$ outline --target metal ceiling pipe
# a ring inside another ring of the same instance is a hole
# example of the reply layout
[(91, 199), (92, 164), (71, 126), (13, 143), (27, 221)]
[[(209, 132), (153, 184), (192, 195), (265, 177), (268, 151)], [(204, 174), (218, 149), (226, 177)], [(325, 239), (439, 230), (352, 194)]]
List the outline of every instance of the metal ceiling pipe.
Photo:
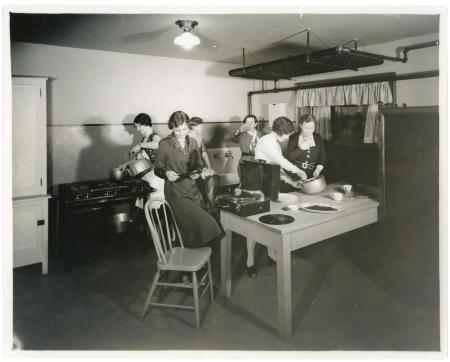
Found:
[(407, 53), (412, 50), (424, 48), (428, 47), (437, 46), (439, 45), (439, 40), (436, 40), (434, 41), (427, 42), (415, 44), (410, 46), (407, 46), (403, 48), (403, 58), (402, 62), (405, 63), (408, 61)]
[(355, 49), (355, 50), (341, 46), (336, 47), (336, 50), (338, 53), (346, 51), (365, 56), (373, 58), (374, 57), (380, 59), (399, 62), (406, 63), (408, 59), (407, 55), (409, 51), (424, 48), (435, 46), (439, 46), (439, 40), (435, 40), (433, 41), (427, 42), (410, 45), (403, 48), (403, 57), (393, 57), (384, 55), (361, 51)]

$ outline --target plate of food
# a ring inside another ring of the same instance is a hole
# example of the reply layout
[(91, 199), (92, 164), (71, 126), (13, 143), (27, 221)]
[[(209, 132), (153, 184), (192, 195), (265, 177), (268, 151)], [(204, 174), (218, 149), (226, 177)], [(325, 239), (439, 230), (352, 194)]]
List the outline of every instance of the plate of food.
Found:
[(338, 212), (343, 210), (342, 207), (335, 205), (326, 203), (318, 202), (311, 202), (307, 203), (303, 203), (299, 205), (299, 209), (300, 209), (311, 212), (320, 213), (329, 213)]

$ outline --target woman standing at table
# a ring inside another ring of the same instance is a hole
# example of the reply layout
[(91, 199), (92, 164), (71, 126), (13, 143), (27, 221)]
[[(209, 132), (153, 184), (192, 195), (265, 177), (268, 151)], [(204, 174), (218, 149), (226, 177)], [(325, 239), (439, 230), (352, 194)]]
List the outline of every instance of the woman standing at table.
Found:
[[(302, 179), (306, 179), (306, 174), (300, 169), (285, 158), (282, 154), (281, 147), (279, 143), (287, 140), (289, 136), (294, 130), (294, 124), (286, 117), (280, 117), (274, 120), (271, 133), (266, 135), (261, 138), (255, 148), (255, 160), (262, 160), (272, 164), (280, 165), (280, 179), (288, 183), (292, 182), (290, 178), (287, 176), (285, 171), (288, 171), (297, 175)], [(254, 279), (257, 277), (257, 271), (254, 262), (254, 256), (255, 242), (247, 239), (247, 272), (250, 277)], [(267, 253), (271, 259), (276, 260), (275, 252), (270, 248)]]
[(213, 216), (204, 210), (204, 204), (199, 189), (195, 180), (200, 176), (203, 166), (198, 146), (196, 140), (188, 136), (188, 127), (189, 117), (185, 112), (177, 111), (172, 114), (168, 122), (169, 129), (173, 130), (172, 134), (160, 141), (159, 148), (155, 163), (155, 173), (166, 180), (164, 191), (165, 196), (174, 213), (175, 218), (181, 232), (185, 246), (190, 247), (199, 247), (223, 236), (222, 232)]
[(324, 169), (327, 159), (325, 147), (323, 140), (319, 134), (315, 133), (316, 118), (311, 114), (304, 114), (298, 121), (300, 131), (293, 134), (289, 137), (287, 152), (287, 158), (295, 165), (305, 172), (308, 179), (314, 177), (319, 176)]

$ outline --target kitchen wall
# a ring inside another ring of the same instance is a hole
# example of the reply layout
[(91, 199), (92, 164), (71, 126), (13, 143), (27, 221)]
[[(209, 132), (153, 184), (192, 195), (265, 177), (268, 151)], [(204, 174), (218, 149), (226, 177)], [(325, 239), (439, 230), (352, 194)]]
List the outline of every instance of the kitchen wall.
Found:
[[(302, 77), (294, 81), (279, 81), (277, 87), (280, 88), (292, 86), (299, 82), (306, 82), (338, 78), (367, 75), (378, 73), (395, 72), (398, 74), (402, 74), (435, 70), (439, 69), (439, 47), (431, 47), (408, 52), (408, 63), (385, 61), (383, 65), (363, 68), (357, 72), (351, 71), (345, 71), (335, 72), (312, 76)], [(397, 105), (401, 106), (405, 104), (408, 106), (426, 106), (439, 104), (439, 81), (438, 77), (413, 80), (397, 81)], [(294, 120), (296, 119), (295, 110), (295, 92), (280, 92), (282, 93), (256, 95), (252, 97), (252, 106), (253, 111), (259, 118), (268, 119), (268, 104), (273, 103), (288, 103), (288, 117)], [(410, 38), (388, 43), (379, 44), (368, 47), (360, 47), (361, 50), (394, 57), (402, 55), (397, 52), (398, 48), (413, 44), (425, 42), (439, 39), (439, 34), (432, 34), (432, 35)], [(265, 89), (269, 89), (273, 88), (273, 82), (266, 81), (265, 84)], [(258, 89), (261, 89), (261, 82), (258, 82)]]
[(171, 113), (177, 110), (184, 110), (191, 116), (200, 116), (207, 122), (206, 137), (211, 146), (222, 145), (229, 134), (237, 128), (247, 110), (246, 93), (253, 89), (253, 81), (229, 78), (226, 72), (236, 65), (218, 63), (80, 49), (27, 43), (13, 43), (11, 51), (12, 75), (51, 77), (48, 83), (48, 151), (49, 186), (65, 182), (108, 177), (108, 170), (125, 161), (130, 147), (141, 138), (131, 125), (136, 114), (142, 112), (148, 113), (154, 121), (156, 131), (164, 135), (169, 133), (166, 124)]
[[(169, 133), (166, 124), (171, 113), (176, 110), (184, 110), (191, 116), (201, 116), (206, 122), (205, 137), (208, 147), (220, 147), (231, 142), (227, 141), (247, 111), (247, 92), (260, 88), (261, 82), (227, 77), (227, 71), (237, 65), (71, 48), (18, 42), (12, 44), (12, 74), (28, 76), (46, 76), (50, 78), (48, 84), (48, 186), (66, 182), (108, 177), (109, 169), (125, 162), (131, 145), (139, 141), (140, 137), (131, 125), (135, 115), (141, 112), (149, 113), (155, 124), (155, 130), (163, 136)], [(382, 66), (364, 68), (357, 72), (338, 72), (300, 78), (303, 82), (385, 72), (409, 73), (439, 69), (439, 47), (411, 51), (407, 64), (386, 61)], [(438, 77), (397, 82), (397, 105), (438, 105)], [(253, 96), (253, 112), (260, 118), (268, 120), (268, 103), (288, 103), (288, 117), (295, 120), (295, 92), (278, 93)], [(396, 49), (401, 46), (438, 39), (438, 34), (377, 45), (360, 49), (396, 57)], [(292, 86), (294, 82), (280, 81), (278, 87)], [(266, 82), (266, 88), (273, 87), (273, 82)]]

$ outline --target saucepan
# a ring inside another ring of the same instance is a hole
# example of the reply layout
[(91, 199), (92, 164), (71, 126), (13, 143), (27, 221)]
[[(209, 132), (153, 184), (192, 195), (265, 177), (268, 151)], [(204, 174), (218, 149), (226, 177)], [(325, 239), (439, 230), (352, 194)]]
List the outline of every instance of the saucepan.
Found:
[(309, 194), (316, 194), (321, 192), (325, 190), (326, 186), (326, 183), (324, 175), (320, 175), (306, 180), (301, 180), (297, 182), (298, 187), (300, 187), (304, 193)]

